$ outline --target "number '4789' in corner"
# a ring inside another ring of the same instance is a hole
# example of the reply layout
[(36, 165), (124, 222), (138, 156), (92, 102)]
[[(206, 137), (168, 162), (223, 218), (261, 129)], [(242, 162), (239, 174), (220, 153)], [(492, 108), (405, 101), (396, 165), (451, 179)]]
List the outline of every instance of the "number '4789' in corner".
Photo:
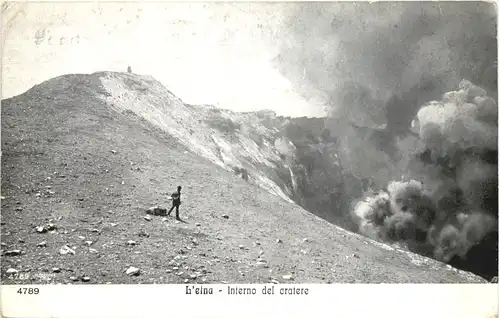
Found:
[(39, 288), (19, 288), (17, 291), (18, 294), (24, 295), (29, 294), (27, 295), (39, 294)]

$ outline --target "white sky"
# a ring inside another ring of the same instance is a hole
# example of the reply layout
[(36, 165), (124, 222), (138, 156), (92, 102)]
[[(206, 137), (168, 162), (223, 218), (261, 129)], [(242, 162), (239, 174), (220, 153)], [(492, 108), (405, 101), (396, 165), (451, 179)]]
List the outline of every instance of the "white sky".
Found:
[[(56, 76), (71, 73), (88, 73), (107, 70), (124, 72), (130, 64), (134, 73), (151, 75), (186, 102), (196, 104), (212, 104), (238, 111), (271, 109), (280, 114), (292, 116), (323, 116), (323, 106), (319, 103), (307, 102), (296, 93), (289, 81), (273, 68), (270, 61), (277, 53), (274, 34), (288, 8), (285, 4), (231, 3), (116, 3), (26, 3), (13, 5), (2, 18), (2, 99), (23, 93), (34, 85)], [(44, 31), (44, 36), (36, 44), (36, 34)]]

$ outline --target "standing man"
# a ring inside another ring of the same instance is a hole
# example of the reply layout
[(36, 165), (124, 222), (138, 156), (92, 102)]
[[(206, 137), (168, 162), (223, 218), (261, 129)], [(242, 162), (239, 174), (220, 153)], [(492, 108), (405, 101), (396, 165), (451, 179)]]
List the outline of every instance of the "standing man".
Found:
[(167, 212), (167, 216), (169, 216), (173, 209), (176, 208), (176, 219), (179, 220), (180, 220), (179, 213), (179, 207), (181, 203), (181, 186), (178, 186), (177, 188), (177, 192), (175, 192), (171, 195), (172, 199), (172, 206), (168, 213)]

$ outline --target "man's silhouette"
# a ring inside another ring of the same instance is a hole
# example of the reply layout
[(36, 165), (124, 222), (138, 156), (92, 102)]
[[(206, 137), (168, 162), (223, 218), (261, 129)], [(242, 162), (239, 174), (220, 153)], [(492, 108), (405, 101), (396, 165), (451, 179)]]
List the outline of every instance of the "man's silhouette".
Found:
[(177, 188), (177, 192), (175, 192), (171, 195), (172, 199), (172, 206), (168, 213), (167, 212), (167, 216), (169, 216), (173, 209), (176, 208), (176, 219), (179, 220), (180, 220), (179, 213), (179, 207), (181, 203), (181, 186), (178, 186)]

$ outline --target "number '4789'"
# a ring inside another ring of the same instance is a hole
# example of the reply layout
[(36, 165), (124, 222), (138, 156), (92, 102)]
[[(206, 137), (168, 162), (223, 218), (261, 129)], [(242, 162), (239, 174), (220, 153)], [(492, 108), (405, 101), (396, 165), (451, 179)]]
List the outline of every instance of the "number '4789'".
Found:
[(19, 294), (25, 295), (27, 294), (29, 295), (36, 294), (34, 295), (39, 294), (39, 288), (19, 288), (17, 292)]

